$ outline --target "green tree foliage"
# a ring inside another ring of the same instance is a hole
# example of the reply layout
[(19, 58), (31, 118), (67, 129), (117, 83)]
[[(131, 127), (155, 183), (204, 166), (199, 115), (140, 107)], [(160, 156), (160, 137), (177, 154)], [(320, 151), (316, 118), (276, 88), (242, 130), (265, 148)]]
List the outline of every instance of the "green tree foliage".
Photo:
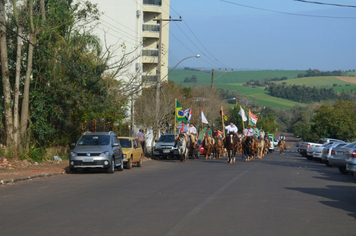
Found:
[(335, 92), (333, 88), (324, 88), (308, 87), (304, 85), (303, 86), (295, 85), (280, 85), (272, 84), (265, 88), (271, 96), (273, 96), (294, 101), (302, 103), (318, 102), (323, 101), (336, 99), (340, 96)]
[(278, 127), (278, 126), (275, 121), (276, 119), (276, 117), (272, 114), (271, 113), (267, 115), (267, 118), (263, 117), (259, 117), (257, 124), (258, 127), (262, 127), (265, 132), (268, 133), (274, 133)]
[(192, 75), (191, 78), (187, 77), (185, 78), (184, 83), (198, 83), (198, 79), (197, 79), (196, 75)]
[(336, 101), (333, 105), (325, 104), (318, 108), (315, 115), (313, 119), (315, 123), (314, 129), (318, 136), (323, 137), (328, 137), (351, 141), (354, 140), (355, 135), (356, 131), (356, 122), (354, 118), (356, 117), (356, 105), (354, 102), (346, 101)]
[(298, 74), (297, 78), (308, 77), (325, 76), (342, 76), (342, 74), (343, 74), (341, 70), (329, 71), (323, 72), (316, 69), (308, 69), (306, 72), (306, 74)]

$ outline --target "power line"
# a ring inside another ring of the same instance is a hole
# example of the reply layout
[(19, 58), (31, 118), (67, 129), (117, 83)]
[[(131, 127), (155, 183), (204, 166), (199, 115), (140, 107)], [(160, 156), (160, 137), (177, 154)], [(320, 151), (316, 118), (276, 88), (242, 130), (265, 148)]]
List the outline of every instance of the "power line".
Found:
[(270, 12), (271, 12), (288, 15), (299, 16), (307, 17), (322, 18), (340, 19), (356, 19), (356, 17), (346, 17), (332, 16), (316, 15), (302, 14), (286, 12), (273, 10), (256, 7), (246, 5), (224, 0), (219, 0), (222, 2), (223, 2), (239, 6), (243, 7), (248, 8), (265, 11)]
[(334, 6), (343, 7), (356, 8), (356, 6), (354, 5), (348, 5), (336, 4), (332, 3), (318, 2), (314, 1), (298, 0), (293, 0), (296, 1), (307, 3), (318, 4), (323, 5), (327, 5)]

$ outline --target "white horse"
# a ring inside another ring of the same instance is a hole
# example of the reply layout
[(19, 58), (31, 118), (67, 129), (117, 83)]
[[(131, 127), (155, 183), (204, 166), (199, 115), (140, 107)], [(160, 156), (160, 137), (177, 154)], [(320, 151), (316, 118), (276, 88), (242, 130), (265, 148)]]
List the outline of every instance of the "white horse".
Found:
[(184, 164), (187, 160), (189, 150), (186, 139), (185, 134), (181, 133), (180, 133), (178, 137), (178, 140), (177, 145), (178, 151), (180, 158), (180, 162), (184, 162)]

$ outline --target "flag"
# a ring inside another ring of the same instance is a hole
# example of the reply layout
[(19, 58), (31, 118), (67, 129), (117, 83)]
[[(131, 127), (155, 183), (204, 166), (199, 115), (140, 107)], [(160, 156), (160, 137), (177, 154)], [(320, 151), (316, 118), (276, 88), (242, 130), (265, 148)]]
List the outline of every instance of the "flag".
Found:
[(249, 117), (250, 119), (249, 124), (252, 125), (256, 125), (258, 120), (258, 117), (251, 112), (249, 108)]
[(243, 119), (244, 122), (248, 121), (247, 120), (247, 118), (244, 110), (240, 105), (240, 111), (238, 113)]
[(184, 112), (181, 106), (177, 100), (176, 103), (176, 120), (179, 121), (185, 121), (186, 119), (184, 115)]
[(190, 122), (191, 116), (191, 108), (189, 108), (184, 111), (184, 115), (188, 122)]
[(224, 114), (223, 113), (222, 109), (221, 111), (220, 109), (220, 114), (226, 122), (227, 119), (229, 118)]
[(202, 123), (209, 124), (209, 123), (204, 114), (202, 110), (202, 107), (201, 109), (201, 115)]

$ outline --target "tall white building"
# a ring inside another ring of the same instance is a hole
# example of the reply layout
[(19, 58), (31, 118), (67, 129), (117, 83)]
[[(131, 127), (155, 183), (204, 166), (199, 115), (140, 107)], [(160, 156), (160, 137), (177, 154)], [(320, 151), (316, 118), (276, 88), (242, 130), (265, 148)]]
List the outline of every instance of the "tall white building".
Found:
[[(160, 64), (161, 78), (164, 78), (168, 71), (169, 26), (169, 21), (164, 21), (162, 25), (162, 30), (160, 35), (160, 28), (157, 19), (169, 19), (169, 0), (92, 0), (93, 3), (97, 3), (99, 9), (103, 14), (101, 18), (100, 23), (96, 29), (96, 32), (100, 37), (103, 43), (105, 42), (107, 46), (119, 48), (123, 43), (126, 48), (126, 52), (137, 49), (132, 56), (138, 58), (132, 63), (128, 72), (133, 75), (137, 74), (138, 77), (149, 84), (156, 84), (158, 65)], [(159, 64), (159, 38), (161, 34), (161, 58)], [(122, 56), (119, 49), (117, 57)]]
[[(120, 75), (118, 79), (128, 79), (134, 76), (138, 83), (142, 81), (144, 82), (143, 86), (151, 86), (156, 84), (157, 80), (158, 69), (160, 68), (161, 78), (167, 80), (168, 68), (169, 30), (169, 21), (162, 21), (162, 29), (160, 34), (160, 25), (157, 19), (169, 19), (169, 0), (90, 0), (94, 3), (97, 3), (99, 10), (103, 13), (100, 20), (100, 24), (96, 28), (95, 32), (100, 36), (102, 43), (109, 47), (119, 49), (113, 60), (122, 58), (122, 45), (124, 45), (126, 52), (134, 51), (131, 57), (136, 59), (130, 65), (123, 75)], [(137, 130), (134, 123), (133, 110), (132, 108), (134, 101), (130, 103), (129, 115), (132, 127), (131, 129), (135, 134)], [(159, 56), (159, 46), (161, 36), (161, 56)]]

